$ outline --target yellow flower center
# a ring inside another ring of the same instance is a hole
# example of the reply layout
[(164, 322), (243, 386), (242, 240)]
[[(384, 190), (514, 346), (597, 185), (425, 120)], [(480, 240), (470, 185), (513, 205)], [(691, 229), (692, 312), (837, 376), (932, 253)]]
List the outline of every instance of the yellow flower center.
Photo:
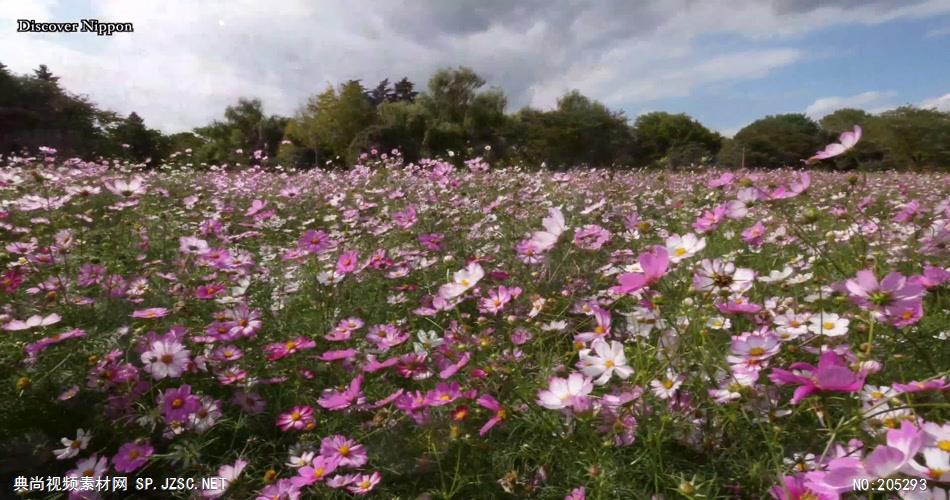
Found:
[(662, 382), (662, 386), (666, 389), (671, 389), (674, 384), (673, 380), (667, 379)]
[(677, 256), (682, 256), (686, 254), (687, 252), (688, 251), (684, 248), (680, 247), (675, 249), (674, 254)]
[(321, 466), (322, 467), (315, 468), (313, 471), (313, 476), (319, 478), (323, 477), (325, 473), (325, 468)]
[(605, 363), (605, 367), (609, 369), (614, 367), (615, 365), (613, 361), (611, 360), (607, 360)]
[(748, 354), (751, 356), (760, 356), (764, 354), (766, 352), (764, 348), (760, 347), (757, 346), (750, 349), (749, 348)]
[(828, 330), (834, 329), (835, 325), (833, 322), (824, 322), (822, 325), (823, 329)]
[(344, 444), (338, 449), (339, 454), (344, 457), (349, 455), (350, 451), (350, 447), (349, 446)]
[(950, 440), (941, 440), (937, 442), (937, 448), (945, 452), (950, 452)]

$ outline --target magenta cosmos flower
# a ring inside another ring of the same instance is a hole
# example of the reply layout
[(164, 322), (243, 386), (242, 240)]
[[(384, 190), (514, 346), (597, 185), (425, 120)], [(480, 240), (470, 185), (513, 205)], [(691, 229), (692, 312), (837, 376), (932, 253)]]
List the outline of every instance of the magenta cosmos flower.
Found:
[(347, 389), (343, 391), (325, 390), (318, 400), (318, 404), (322, 407), (333, 411), (337, 411), (345, 409), (355, 404), (363, 404), (365, 398), (361, 390), (361, 386), (363, 379), (363, 375), (357, 375), (350, 383)]
[(323, 480), (330, 474), (334, 472), (339, 465), (339, 459), (335, 458), (329, 458), (317, 455), (308, 466), (301, 467), (298, 471), (298, 476), (292, 478), (292, 482), (299, 487), (310, 485)]
[(480, 436), (486, 435), (490, 430), (492, 428), (507, 418), (507, 411), (493, 396), (486, 394), (478, 398), (476, 402), (480, 406), (494, 412), (493, 416), (482, 426), (479, 432)]
[(619, 294), (633, 293), (656, 282), (665, 275), (669, 267), (669, 258), (666, 247), (660, 246), (655, 246), (647, 252), (641, 253), (638, 260), (642, 271), (634, 273), (624, 273), (618, 276), (619, 285), (611, 288), (612, 292)]
[(287, 432), (291, 430), (310, 430), (315, 427), (314, 412), (312, 407), (308, 406), (296, 406), (285, 412), (280, 415), (277, 420), (277, 425), (282, 431)]
[(329, 460), (337, 461), (341, 467), (359, 467), (367, 463), (368, 459), (367, 453), (364, 447), (357, 442), (341, 435), (335, 435), (321, 439), (320, 456), (324, 457)]
[(168, 389), (160, 395), (163, 415), (166, 421), (170, 422), (174, 421), (183, 422), (187, 420), (188, 416), (197, 411), (201, 405), (199, 398), (191, 393), (191, 387), (186, 384), (178, 388)]
[(141, 319), (154, 319), (163, 317), (168, 315), (169, 311), (167, 308), (159, 307), (154, 308), (150, 308), (139, 310), (134, 311), (131, 315), (131, 317)]
[(866, 375), (865, 371), (854, 372), (849, 369), (845, 360), (832, 351), (826, 351), (821, 356), (817, 366), (801, 362), (797, 362), (790, 365), (791, 371), (777, 368), (773, 369), (769, 377), (777, 385), (795, 384), (799, 386), (794, 392), (790, 404), (797, 404), (805, 398), (815, 393), (824, 391), (849, 393), (859, 391), (863, 386)]
[(112, 460), (113, 465), (116, 471), (124, 473), (130, 473), (142, 467), (148, 462), (148, 458), (153, 454), (154, 450), (152, 446), (146, 441), (133, 441), (122, 445)]

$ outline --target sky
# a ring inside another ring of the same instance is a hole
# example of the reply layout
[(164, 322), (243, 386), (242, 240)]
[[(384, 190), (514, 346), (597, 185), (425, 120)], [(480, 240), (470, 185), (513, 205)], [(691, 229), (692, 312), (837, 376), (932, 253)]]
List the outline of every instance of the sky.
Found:
[[(467, 65), (507, 94), (511, 112), (527, 105), (542, 109), (554, 108), (558, 97), (574, 88), (631, 118), (650, 111), (684, 112), (728, 136), (757, 118), (776, 113), (805, 113), (816, 119), (844, 106), (877, 112), (906, 104), (950, 110), (950, 0), (643, 0), (265, 0), (190, 1), (186, 0), (0, 0), (0, 61), (21, 74), (46, 63), (64, 87), (118, 113), (138, 112), (150, 126), (169, 132), (187, 130), (221, 117), (225, 108), (241, 97), (260, 97), (268, 113), (291, 115), (311, 96), (348, 79), (361, 79), (368, 87), (385, 78), (395, 80), (406, 76), (421, 88), (437, 68)], [(91, 17), (103, 22), (132, 22), (136, 31), (101, 38), (93, 33), (17, 33), (17, 18), (43, 22), (77, 22)]]

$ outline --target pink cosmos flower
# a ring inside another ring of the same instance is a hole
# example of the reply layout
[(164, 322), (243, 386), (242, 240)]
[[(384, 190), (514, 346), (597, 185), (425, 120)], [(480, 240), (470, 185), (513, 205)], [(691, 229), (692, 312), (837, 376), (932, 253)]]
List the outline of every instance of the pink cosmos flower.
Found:
[(765, 227), (760, 220), (752, 226), (746, 229), (742, 233), (742, 240), (754, 248), (760, 247), (763, 243), (765, 238), (766, 232)]
[(791, 371), (783, 369), (774, 368), (768, 377), (777, 385), (795, 384), (799, 386), (794, 392), (791, 404), (797, 404), (805, 398), (815, 393), (825, 391), (850, 393), (859, 391), (863, 386), (866, 375), (864, 371), (854, 372), (849, 369), (845, 359), (832, 351), (826, 351), (821, 356), (817, 366), (801, 362), (797, 362), (790, 365)]
[(360, 467), (367, 463), (368, 459), (367, 453), (363, 445), (344, 436), (339, 435), (322, 438), (320, 448), (320, 455), (326, 459), (335, 461), (342, 467), (350, 467), (355, 468)]
[(33, 359), (37, 357), (39, 353), (51, 346), (71, 339), (79, 338), (83, 338), (87, 336), (85, 331), (77, 328), (43, 338), (33, 343), (26, 345), (24, 350), (29, 359)]
[(488, 297), (482, 298), (479, 302), (479, 310), (486, 313), (492, 314), (496, 314), (504, 309), (505, 305), (521, 294), (521, 288), (516, 287), (508, 288), (501, 284), (497, 289), (493, 289), (488, 292)]
[(336, 470), (339, 465), (339, 458), (329, 458), (326, 456), (319, 455), (314, 457), (311, 463), (298, 469), (298, 475), (291, 479), (295, 485), (299, 487), (306, 486), (322, 481)]
[(375, 325), (369, 329), (366, 337), (369, 341), (374, 343), (382, 351), (386, 351), (393, 347), (401, 344), (408, 340), (410, 336), (408, 332), (403, 331), (393, 324), (382, 324), (380, 325)]
[(610, 311), (593, 304), (590, 308), (591, 313), (595, 320), (595, 325), (592, 331), (580, 333), (574, 337), (575, 342), (581, 342), (585, 343), (600, 339), (604, 339), (610, 334), (611, 328), (611, 315)]
[(145, 319), (154, 319), (163, 317), (168, 315), (170, 311), (166, 308), (160, 307), (150, 308), (139, 310), (134, 311), (130, 316), (134, 318)]
[(573, 489), (565, 498), (564, 500), (586, 500), (586, 491), (585, 487), (581, 486)]
[(191, 387), (186, 384), (177, 388), (165, 390), (159, 397), (162, 409), (164, 419), (168, 422), (185, 422), (189, 416), (200, 408), (200, 399), (191, 393)]
[(839, 142), (827, 145), (824, 149), (819, 151), (814, 155), (806, 160), (802, 160), (806, 165), (810, 165), (822, 160), (834, 157), (842, 154), (854, 147), (861, 138), (862, 134), (862, 128), (858, 125), (854, 125), (853, 130), (843, 132), (839, 137)]
[(426, 393), (426, 403), (430, 406), (441, 406), (449, 404), (455, 401), (461, 396), (460, 387), (458, 383), (452, 382), (454, 383), (440, 383), (433, 389)]
[(898, 327), (916, 323), (922, 315), (922, 297), (927, 292), (919, 281), (906, 278), (903, 274), (896, 272), (888, 273), (879, 283), (872, 270), (862, 270), (857, 273), (856, 277), (845, 281), (844, 286), (848, 293), (851, 301), (862, 308), (873, 312), (880, 318), (886, 319), (893, 325)]
[(477, 399), (476, 403), (480, 406), (494, 412), (493, 416), (481, 427), (479, 432), (480, 436), (485, 436), (490, 430), (492, 428), (507, 418), (507, 411), (495, 398), (488, 394), (484, 394)]
[(123, 444), (119, 449), (117, 453), (111, 460), (116, 471), (123, 473), (130, 473), (142, 467), (148, 462), (148, 458), (153, 454), (154, 450), (152, 446), (146, 441), (134, 441)]
[(538, 405), (548, 409), (563, 410), (569, 408), (581, 411), (588, 406), (588, 396), (594, 388), (591, 379), (578, 372), (573, 372), (566, 378), (552, 377), (549, 381), (549, 388), (538, 392)]
[(156, 380), (180, 377), (187, 368), (190, 361), (190, 352), (179, 342), (171, 340), (158, 340), (151, 343), (149, 350), (141, 354), (140, 358), (144, 364), (143, 370), (151, 375)]
[(314, 412), (312, 407), (308, 406), (296, 406), (279, 415), (276, 424), (282, 431), (287, 432), (291, 430), (312, 430), (315, 426)]
[(913, 381), (906, 383), (896, 383), (892, 384), (892, 388), (899, 393), (912, 393), (928, 391), (941, 391), (950, 388), (950, 385), (944, 377), (940, 377), (926, 381)]
[(324, 408), (333, 411), (339, 411), (348, 408), (353, 405), (362, 405), (365, 399), (361, 390), (361, 386), (363, 379), (363, 375), (357, 375), (350, 383), (347, 389), (343, 391), (336, 391), (328, 389), (323, 391), (317, 403)]
[(370, 474), (363, 474), (355, 476), (347, 487), (347, 490), (354, 494), (361, 496), (366, 494), (373, 490), (377, 484), (381, 481), (381, 476), (379, 472), (374, 472)]
[(328, 234), (321, 230), (306, 230), (298, 240), (298, 248), (308, 253), (316, 254), (324, 252), (332, 246), (332, 243)]
[(698, 233), (703, 234), (708, 233), (714, 230), (725, 221), (728, 209), (726, 205), (719, 205), (710, 210), (706, 210), (702, 215), (697, 218), (693, 224), (693, 229)]
[(343, 275), (357, 271), (358, 259), (358, 252), (355, 250), (351, 250), (343, 253), (339, 256), (336, 268), (336, 273), (342, 275)]
[(34, 315), (31, 316), (24, 321), (22, 320), (13, 320), (7, 323), (3, 327), (3, 329), (9, 331), (19, 331), (39, 327), (46, 327), (57, 323), (62, 319), (57, 313), (53, 313), (46, 316)]
[(255, 500), (299, 500), (300, 496), (300, 488), (290, 479), (286, 478), (279, 480), (275, 483), (268, 486), (261, 490)]
[(562, 233), (567, 229), (564, 216), (559, 208), (553, 207), (549, 209), (549, 216), (542, 219), (542, 224), (545, 229), (544, 231), (537, 231), (533, 233), (529, 241), (533, 248), (539, 253), (544, 253), (553, 248)]
[(619, 275), (618, 279), (619, 285), (611, 288), (611, 292), (619, 294), (623, 294), (632, 293), (655, 283), (665, 275), (669, 267), (669, 256), (665, 247), (657, 245), (653, 247), (648, 251), (640, 254), (638, 259), (642, 272), (634, 273), (624, 273)]
[(577, 230), (574, 235), (574, 243), (577, 247), (588, 250), (598, 250), (610, 240), (610, 232), (598, 225), (592, 224), (583, 227)]
[(300, 351), (314, 348), (317, 344), (314, 340), (301, 336), (300, 337), (282, 342), (279, 342), (266, 345), (263, 349), (268, 361), (276, 361)]

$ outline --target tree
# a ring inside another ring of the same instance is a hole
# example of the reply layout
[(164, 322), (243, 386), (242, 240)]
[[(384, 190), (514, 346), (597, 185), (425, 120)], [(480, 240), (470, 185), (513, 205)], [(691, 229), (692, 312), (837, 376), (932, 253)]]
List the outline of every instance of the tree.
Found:
[(59, 80), (59, 76), (54, 76), (45, 64), (40, 64), (38, 68), (34, 72), (35, 78), (42, 81), (57, 84)]
[(276, 154), (287, 122), (286, 118), (278, 116), (265, 116), (261, 100), (241, 98), (237, 104), (226, 108), (223, 121), (216, 120), (207, 126), (194, 129), (194, 133), (205, 142), (197, 151), (199, 161), (209, 163), (240, 162), (257, 150), (270, 158)]
[(517, 115), (514, 130), (517, 155), (528, 164), (539, 164), (543, 162), (553, 167), (565, 167), (581, 165), (596, 166), (607, 166), (623, 164), (629, 161), (628, 152), (632, 137), (623, 112), (613, 112), (599, 102), (592, 100), (575, 90), (560, 97), (556, 110), (544, 112), (528, 108), (522, 109)]
[(442, 154), (446, 151), (463, 151), (468, 148), (483, 152), (485, 145), (499, 150), (504, 143), (501, 132), (506, 128), (508, 119), (504, 111), (507, 104), (506, 98), (502, 90), (495, 88), (480, 90), (487, 82), (468, 67), (460, 67), (455, 69), (443, 69), (436, 72), (429, 81), (427, 92), (419, 96), (418, 100), (426, 114), (426, 130), (422, 141), (423, 147), (427, 153), (434, 155)]
[(686, 114), (672, 114), (664, 112), (651, 112), (638, 117), (633, 128), (635, 139), (635, 162), (642, 165), (655, 164), (665, 158), (671, 166), (682, 166), (700, 162), (703, 157), (715, 155), (719, 150), (722, 138)]
[(160, 131), (151, 129), (145, 126), (144, 120), (136, 113), (132, 112), (125, 118), (112, 127), (109, 133), (109, 138), (114, 144), (119, 146), (118, 153), (139, 162), (151, 160), (155, 161), (165, 156), (169, 143)]
[[(309, 99), (307, 104), (288, 124), (284, 134), (294, 143), (283, 148), (282, 158), (291, 158), (297, 161), (302, 158), (312, 157), (319, 166), (329, 161), (334, 162), (354, 161), (359, 152), (355, 147), (354, 141), (360, 133), (375, 123), (376, 115), (374, 107), (365, 94), (365, 90), (359, 82), (354, 80), (342, 85), (337, 89), (330, 87), (322, 93)], [(296, 148), (304, 148), (298, 152)]]
[(884, 163), (891, 168), (907, 165), (915, 169), (932, 168), (946, 168), (950, 163), (950, 113), (942, 112), (932, 109), (921, 109), (910, 106), (903, 106), (896, 109), (883, 112), (879, 116), (882, 144), (885, 151)]
[(800, 165), (800, 160), (811, 156), (814, 152), (825, 144), (825, 136), (814, 121), (803, 114), (785, 114), (781, 115), (771, 115), (755, 121), (739, 131), (729, 143), (729, 147), (723, 147), (719, 156), (720, 164), (738, 167), (744, 157), (745, 165), (751, 167), (774, 167)]
[(394, 101), (414, 102), (419, 92), (414, 91), (414, 84), (405, 77), (395, 83), (393, 87)]

